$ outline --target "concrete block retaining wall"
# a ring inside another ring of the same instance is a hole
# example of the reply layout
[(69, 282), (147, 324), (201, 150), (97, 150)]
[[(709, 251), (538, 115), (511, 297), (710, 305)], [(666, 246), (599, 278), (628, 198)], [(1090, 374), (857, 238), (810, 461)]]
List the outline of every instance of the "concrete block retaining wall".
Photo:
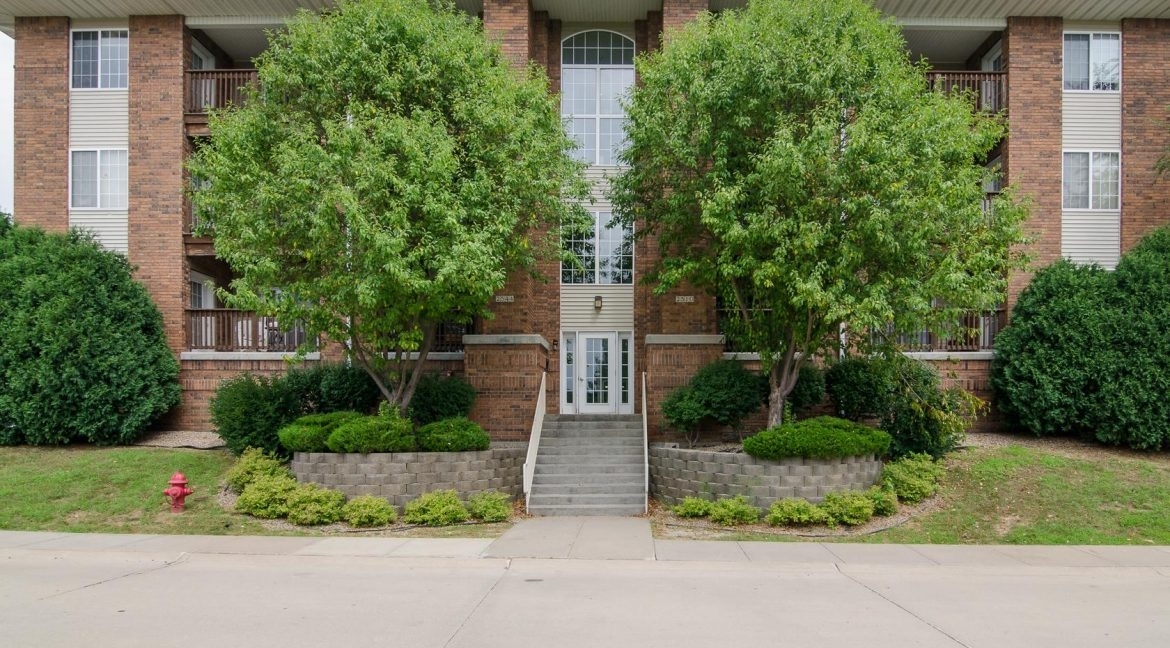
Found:
[(653, 444), (649, 451), (649, 466), (652, 492), (664, 503), (672, 505), (689, 496), (711, 499), (744, 495), (756, 506), (766, 508), (778, 499), (800, 497), (818, 504), (828, 492), (850, 490), (866, 490), (880, 479), (883, 463), (873, 456), (824, 460), (814, 459), (788, 459), (780, 461), (760, 460), (743, 453), (724, 453), (676, 448)]
[(400, 507), (424, 493), (436, 490), (455, 489), (463, 499), (482, 491), (495, 490), (517, 497), (522, 495), (525, 448), (503, 447), (483, 451), (432, 453), (295, 453), (290, 466), (298, 481), (314, 483), (343, 492), (346, 496), (373, 495), (384, 497), (393, 505)]

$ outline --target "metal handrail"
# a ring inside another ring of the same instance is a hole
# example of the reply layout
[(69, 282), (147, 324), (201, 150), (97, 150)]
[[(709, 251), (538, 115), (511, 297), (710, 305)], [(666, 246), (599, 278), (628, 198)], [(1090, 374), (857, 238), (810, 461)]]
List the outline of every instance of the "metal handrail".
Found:
[(649, 472), (648, 459), (648, 409), (646, 379), (647, 374), (643, 370), (641, 383), (642, 395), (642, 420), (643, 442), (644, 474), (644, 513), (648, 513)]
[(525, 510), (528, 510), (529, 502), (544, 419), (547, 411), (547, 401), (546, 390), (547, 372), (543, 372), (541, 380), (531, 429), (530, 438), (523, 470), (523, 488), (525, 499)]

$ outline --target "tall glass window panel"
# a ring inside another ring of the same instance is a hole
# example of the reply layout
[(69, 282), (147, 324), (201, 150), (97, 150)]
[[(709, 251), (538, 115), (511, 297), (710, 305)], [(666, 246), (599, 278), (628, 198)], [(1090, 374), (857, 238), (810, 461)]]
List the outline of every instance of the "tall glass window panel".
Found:
[(100, 88), (126, 88), (128, 84), (128, 31), (101, 31), (100, 36)]
[(98, 208), (98, 151), (74, 151), (71, 155), (71, 208)]
[(1090, 157), (1088, 153), (1064, 153), (1063, 195), (1063, 207), (1067, 209), (1086, 209), (1090, 208), (1089, 193), (1089, 163)]
[(1090, 34), (1066, 34), (1064, 38), (1064, 90), (1089, 90), (1090, 55)]
[(562, 263), (562, 284), (633, 284), (633, 242), (632, 228), (615, 223), (610, 227), (611, 212), (594, 212), (593, 220), (587, 228), (576, 232), (565, 232), (563, 242), (565, 251), (574, 254), (579, 263), (567, 260)]
[(574, 352), (575, 336), (569, 335), (564, 339), (565, 351), (565, 358), (566, 368), (564, 382), (565, 387), (566, 403), (571, 404), (574, 402), (574, 382), (576, 377), (574, 367)]
[(633, 41), (620, 34), (606, 31), (590, 31), (577, 34), (565, 40), (562, 45), (562, 115), (566, 120), (570, 135), (578, 145), (574, 157), (589, 164), (615, 165), (625, 142), (624, 131), (625, 114), (621, 102), (634, 82), (633, 56), (634, 48)]
[(1120, 64), (1120, 34), (1092, 34), (1090, 53), (1092, 84), (1092, 89), (1102, 91), (1115, 91), (1119, 90)]
[(1119, 210), (1119, 153), (1092, 153), (1092, 209), (1103, 210)]
[(127, 150), (108, 150), (100, 152), (99, 185), (100, 189), (99, 200), (99, 206), (104, 209), (127, 209), (128, 176), (127, 161)]
[(562, 262), (562, 283), (569, 284), (592, 284), (596, 282), (596, 235), (594, 226), (590, 226), (577, 231), (571, 231), (564, 234), (564, 249), (576, 257), (576, 262), (566, 260)]
[(72, 88), (79, 89), (98, 88), (99, 72), (99, 32), (74, 32), (72, 36)]

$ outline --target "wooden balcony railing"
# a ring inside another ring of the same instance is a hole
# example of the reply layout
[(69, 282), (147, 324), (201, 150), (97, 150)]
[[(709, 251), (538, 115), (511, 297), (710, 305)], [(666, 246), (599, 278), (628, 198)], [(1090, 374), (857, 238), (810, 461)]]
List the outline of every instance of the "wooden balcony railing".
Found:
[(274, 317), (260, 316), (253, 312), (229, 309), (187, 309), (187, 347), (191, 350), (238, 352), (242, 351), (293, 352), (308, 339), (304, 327), (299, 325), (283, 330)]
[(950, 92), (971, 93), (978, 110), (996, 113), (1007, 109), (1008, 102), (1006, 72), (965, 71), (932, 71), (927, 73), (927, 78), (930, 85), (935, 91)]
[(232, 105), (241, 105), (244, 101), (244, 88), (258, 81), (257, 71), (249, 69), (221, 69), (219, 70), (187, 70), (186, 75), (186, 100), (185, 113), (190, 114), (204, 114), (213, 109), (219, 109)]

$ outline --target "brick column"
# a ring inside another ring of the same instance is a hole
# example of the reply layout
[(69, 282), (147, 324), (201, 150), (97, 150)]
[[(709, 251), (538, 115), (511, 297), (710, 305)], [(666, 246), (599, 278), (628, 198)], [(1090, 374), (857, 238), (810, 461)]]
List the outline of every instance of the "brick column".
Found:
[(70, 23), (67, 17), (16, 17), (15, 72), (14, 152), (16, 161), (14, 177), (14, 214), (16, 221), (24, 225), (62, 232), (68, 229), (68, 186), (70, 77), (69, 73)]
[(1167, 119), (1167, 109), (1170, 105), (1170, 68), (1166, 65), (1170, 50), (1170, 20), (1130, 19), (1122, 23), (1122, 73), (1121, 77), (1122, 107), (1122, 189), (1121, 250), (1127, 251), (1139, 242), (1141, 238), (1155, 228), (1170, 223), (1170, 177), (1157, 178), (1154, 166), (1170, 145), (1170, 123)]
[(183, 119), (185, 40), (182, 16), (131, 16), (129, 43), (129, 260), (137, 267), (136, 278), (145, 284), (163, 315), (169, 345), (177, 353), (185, 347), (183, 314), (185, 305), (186, 277), (183, 241), (183, 165), (186, 148)]
[(664, 38), (669, 38), (671, 34), (693, 20), (703, 11), (708, 9), (708, 0), (663, 0), (662, 9), (662, 33)]
[[(1035, 240), (1030, 249), (1034, 269), (1043, 267), (1060, 258), (1061, 245), (1062, 191), (1062, 129), (1061, 110), (1063, 98), (1063, 22), (1061, 18), (1041, 17), (1014, 17), (1008, 19), (1003, 51), (1007, 71), (1009, 132), (1004, 159), (1006, 181), (1019, 187), (1023, 196), (1031, 197), (1031, 215), (1025, 227)], [(1009, 288), (1009, 310), (1031, 278), (1031, 272), (1022, 272), (1011, 277)]]
[(515, 67), (522, 68), (527, 64), (530, 50), (530, 9), (528, 0), (483, 0), (483, 22), (486, 33), (500, 42), (503, 52), (511, 61)]

